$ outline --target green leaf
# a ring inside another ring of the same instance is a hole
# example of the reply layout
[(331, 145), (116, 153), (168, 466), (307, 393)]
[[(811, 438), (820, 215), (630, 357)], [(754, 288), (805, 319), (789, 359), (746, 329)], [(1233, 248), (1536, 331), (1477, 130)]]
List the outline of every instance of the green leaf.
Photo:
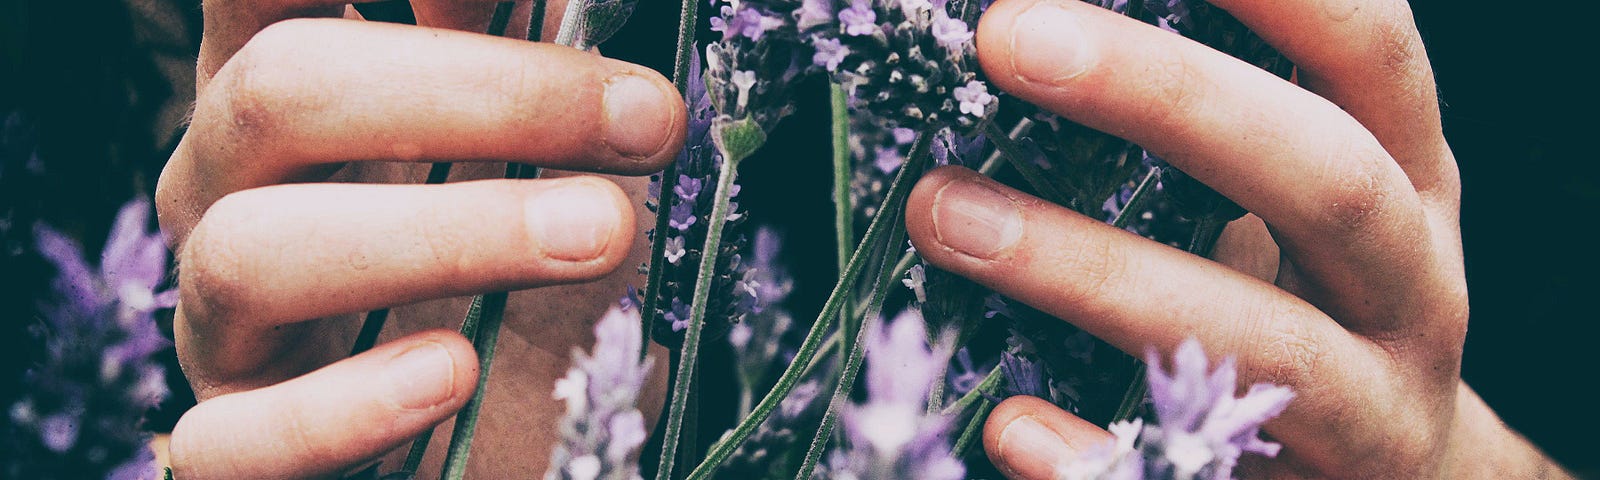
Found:
[(723, 156), (725, 161), (730, 161), (736, 163), (748, 157), (761, 147), (766, 142), (766, 133), (762, 127), (752, 119), (748, 117), (736, 120), (723, 116), (716, 119), (711, 127), (711, 134), (718, 150)]

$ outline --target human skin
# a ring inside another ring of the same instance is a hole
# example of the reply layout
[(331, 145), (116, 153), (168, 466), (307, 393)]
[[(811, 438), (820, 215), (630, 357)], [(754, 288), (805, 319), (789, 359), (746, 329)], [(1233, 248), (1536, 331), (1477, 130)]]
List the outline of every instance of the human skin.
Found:
[[(589, 326), (628, 284), (643, 283), (631, 268), (644, 260), (641, 178), (466, 182), (450, 186), (355, 185), (420, 183), (430, 160), (463, 161), (453, 179), (492, 179), (506, 160), (581, 171), (640, 174), (661, 168), (683, 140), (683, 104), (658, 74), (593, 55), (445, 30), (483, 31), (494, 3), (462, 0), (412, 0), (423, 28), (290, 18), (343, 16), (345, 6), (321, 0), (207, 0), (194, 122), (158, 185), (158, 210), (179, 256), (181, 299), (175, 324), (180, 358), (201, 402), (175, 428), (169, 448), (178, 479), (327, 477), (370, 462), (453, 414), (473, 392), (477, 358), (453, 328), (472, 293), (542, 287), (513, 294), (471, 470), (473, 478), (540, 476), (560, 405), (547, 397), (574, 347), (589, 344)], [(1217, 0), (1300, 65), (1296, 86), (1172, 35), (1070, 0), (1002, 0), (984, 17), (978, 29), (979, 61), (996, 86), (1064, 116), (1143, 144), (1254, 212), (1230, 228), (1214, 263), (1161, 247), (955, 169), (934, 170), (918, 184), (907, 210), (908, 233), (925, 258), (1080, 326), (1131, 353), (1152, 346), (1168, 353), (1185, 337), (1196, 335), (1210, 353), (1238, 355), (1242, 381), (1285, 383), (1301, 395), (1266, 431), (1287, 447), (1280, 460), (1245, 465), (1250, 477), (1431, 478), (1535, 478), (1563, 474), (1494, 416), (1458, 378), (1467, 307), (1457, 220), (1459, 181), (1440, 127), (1431, 74), (1405, 4), (1398, 0)], [(999, 405), (985, 430), (985, 449), (1011, 478), (1037, 479), (1107, 434), (1042, 402), (1019, 397)], [(612, 138), (604, 124), (605, 86), (628, 71), (649, 87), (619, 97), (627, 132), (658, 132), (665, 138)], [(363, 311), (398, 304), (379, 348), (344, 360)], [(659, 374), (646, 413), (660, 409)], [(1014, 43), (1017, 30), (1042, 33)], [(556, 4), (544, 31), (555, 32)], [(1024, 11), (1037, 23), (1013, 24)]]
[[(479, 363), (469, 343), (455, 332), (473, 293), (513, 289), (468, 473), (475, 478), (540, 477), (549, 446), (562, 403), (550, 400), (554, 381), (566, 373), (572, 348), (591, 344), (591, 324), (631, 286), (644, 283), (634, 269), (649, 253), (642, 232), (654, 219), (634, 213), (648, 183), (643, 177), (578, 175), (575, 171), (638, 175), (660, 170), (679, 150), (686, 127), (685, 107), (670, 82), (648, 69), (562, 47), (453, 31), (485, 31), (494, 3), (413, 0), (421, 28), (332, 18), (346, 15), (346, 5), (318, 0), (273, 1), (207, 0), (194, 120), (157, 185), (157, 211), (179, 259), (180, 302), (174, 325), (179, 358), (200, 402), (174, 427), (169, 446), (174, 474), (182, 479), (331, 477), (382, 457), (386, 470), (399, 466), (405, 442), (454, 414), (475, 391)], [(346, 360), (364, 311), (398, 304), (376, 349)], [(506, 160), (552, 168), (542, 180), (499, 180)], [(652, 419), (666, 393), (663, 359), (640, 406)], [(447, 186), (421, 186), (430, 161), (458, 161)], [(435, 435), (424, 471), (438, 471), (452, 425), (446, 421)], [(531, 3), (517, 7), (509, 32), (525, 32)], [(563, 5), (552, 2), (545, 31), (554, 34)]]
[[(1210, 0), (1251, 27), (1298, 66), (1295, 83), (1129, 18), (1073, 0), (1000, 0), (985, 13), (976, 32), (980, 63), (991, 81), (1006, 92), (1085, 125), (1132, 140), (1202, 181), (1252, 212), (1229, 228), (1215, 262), (1168, 248), (954, 167), (931, 171), (912, 191), (906, 216), (910, 238), (925, 260), (1076, 325), (1135, 356), (1152, 347), (1168, 358), (1184, 339), (1195, 336), (1211, 354), (1237, 357), (1240, 385), (1267, 382), (1292, 387), (1299, 395), (1264, 431), (1285, 447), (1276, 460), (1250, 459), (1241, 466), (1244, 478), (1553, 478), (1567, 475), (1499, 420), (1459, 377), (1468, 310), (1459, 225), (1460, 184), (1452, 153), (1443, 138), (1433, 76), (1407, 4), (1398, 0)], [(985, 450), (1010, 479), (1046, 480), (1085, 449), (1110, 440), (1109, 434), (1038, 399), (1018, 396), (999, 405), (984, 427)]]

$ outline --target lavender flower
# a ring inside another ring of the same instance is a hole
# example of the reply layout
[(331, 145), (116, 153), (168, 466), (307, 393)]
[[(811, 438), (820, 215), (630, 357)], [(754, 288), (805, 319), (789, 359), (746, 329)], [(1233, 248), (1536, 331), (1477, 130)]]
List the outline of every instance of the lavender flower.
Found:
[[(834, 80), (847, 88), (858, 107), (886, 125), (928, 130), (952, 127), (968, 132), (993, 114), (998, 105), (978, 78), (972, 27), (959, 14), (951, 15), (949, 2), (920, 0), (851, 0), (848, 6), (837, 11), (834, 24), (809, 24), (800, 30), (801, 38), (816, 50), (830, 52), (828, 63), (813, 62), (828, 72)], [(835, 42), (848, 50), (841, 60), (834, 61)], [(821, 12), (824, 6), (807, 7), (808, 16), (813, 9)]]
[(838, 39), (820, 39), (813, 44), (815, 51), (813, 58), (813, 65), (824, 68), (828, 70), (833, 70), (837, 69), (839, 64), (844, 61), (850, 51), (848, 47), (844, 47)]
[(765, 227), (757, 230), (753, 244), (752, 261), (745, 278), (741, 280), (739, 288), (748, 292), (753, 303), (744, 321), (731, 327), (729, 338), (734, 353), (736, 370), (741, 396), (741, 415), (748, 413), (753, 396), (764, 383), (775, 365), (787, 363), (787, 357), (793, 356), (793, 346), (786, 344), (785, 338), (795, 323), (789, 311), (781, 306), (793, 289), (793, 281), (779, 263), (779, 253), (782, 249), (780, 236), (773, 230)]
[(870, 6), (870, 0), (853, 0), (850, 7), (839, 11), (839, 21), (846, 35), (857, 36), (870, 35), (877, 31), (876, 14)]
[[(713, 27), (722, 33), (722, 38), (706, 47), (707, 66), (703, 80), (709, 92), (710, 105), (717, 114), (710, 131), (724, 152), (738, 162), (765, 141), (763, 136), (794, 109), (787, 89), (799, 76), (806, 61), (814, 56), (810, 49), (798, 44), (798, 21), (817, 23), (827, 7), (812, 0), (802, 9), (802, 0), (723, 0), (719, 18), (713, 20)], [(727, 144), (732, 138), (737, 145)]]
[(146, 435), (139, 427), (144, 412), (166, 396), (165, 370), (152, 357), (170, 344), (157, 329), (153, 316), (156, 309), (172, 307), (177, 297), (171, 292), (155, 293), (165, 273), (167, 250), (160, 234), (146, 232), (152, 209), (148, 201), (134, 200), (119, 211), (97, 268), (85, 261), (76, 242), (42, 224), (34, 228), (38, 251), (56, 267), (55, 297), (40, 306), (44, 322), (33, 326), (32, 332), (44, 345), (44, 358), (23, 375), (23, 394), (5, 408), (6, 419), (0, 445), (10, 458), (0, 461), (0, 475), (9, 478), (146, 478), (154, 469)]
[[(715, 197), (713, 190), (722, 160), (709, 133), (716, 116), (696, 57), (691, 64), (688, 93), (689, 133), (683, 148), (675, 160), (680, 178), (671, 193), (674, 200), (669, 214), (662, 287), (657, 303), (659, 321), (653, 326), (652, 339), (672, 349), (680, 346), (689, 323), (689, 310)], [(732, 202), (712, 279), (712, 291), (705, 318), (705, 335), (709, 338), (720, 338), (749, 313), (757, 291), (741, 286), (749, 271), (740, 254), (747, 249), (747, 237), (739, 231), (744, 219), (736, 204)], [(653, 177), (651, 192), (661, 196), (660, 177)], [(658, 196), (646, 203), (651, 210), (659, 209), (660, 204)], [(732, 195), (739, 194), (735, 183)], [(661, 233), (650, 231), (652, 237)]]
[(650, 360), (639, 361), (642, 342), (638, 309), (614, 307), (595, 325), (595, 342), (591, 355), (574, 348), (573, 365), (565, 376), (556, 383), (554, 398), (565, 401), (567, 412), (560, 422), (561, 441), (552, 450), (545, 480), (628, 480), (640, 478), (637, 464), (631, 460), (648, 435), (642, 416), (636, 407), (640, 389), (650, 369)]
[(1150, 396), (1155, 412), (1156, 424), (1144, 424), (1138, 420), (1116, 424), (1110, 428), (1117, 438), (1115, 445), (1092, 450), (1081, 459), (1058, 472), (1058, 477), (1070, 479), (1111, 479), (1132, 478), (1229, 480), (1239, 458), (1246, 453), (1275, 457), (1281, 446), (1258, 438), (1261, 425), (1284, 411), (1294, 395), (1288, 388), (1269, 384), (1254, 384), (1243, 397), (1234, 398), (1236, 373), (1232, 357), (1226, 358), (1209, 372), (1207, 358), (1198, 342), (1190, 338), (1178, 347), (1171, 373), (1162, 369), (1160, 357), (1152, 350), (1147, 356)]
[(819, 466), (814, 478), (839, 479), (876, 479), (881, 478), (939, 480), (958, 480), (966, 473), (963, 464), (951, 455), (948, 437), (951, 425), (946, 417), (925, 413), (925, 403), (933, 382), (942, 382), (943, 367), (950, 358), (949, 346), (942, 342), (930, 347), (920, 315), (908, 310), (886, 325), (869, 331), (866, 373), (867, 403), (846, 406), (841, 414), (846, 441), (830, 453), (827, 463)]
[(1002, 372), (1008, 381), (1002, 387), (1002, 396), (1029, 395), (1048, 400), (1062, 408), (1094, 422), (1108, 422), (1120, 404), (1120, 398), (1108, 395), (1085, 395), (1084, 392), (1119, 391), (1127, 386), (1126, 376), (1133, 373), (1129, 367), (1133, 362), (1125, 355), (1072, 325), (1019, 303), (1010, 301), (993, 294), (986, 301), (987, 316), (1009, 319), (1011, 323), (1006, 341), (1007, 347), (1002, 354)]

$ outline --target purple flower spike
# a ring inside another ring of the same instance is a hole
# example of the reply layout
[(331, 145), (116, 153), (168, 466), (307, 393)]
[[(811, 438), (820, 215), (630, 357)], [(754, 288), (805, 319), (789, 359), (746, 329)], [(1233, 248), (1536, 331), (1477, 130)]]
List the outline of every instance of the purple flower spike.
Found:
[(926, 413), (924, 404), (933, 381), (944, 382), (939, 370), (950, 358), (949, 347), (941, 344), (929, 347), (922, 317), (913, 311), (907, 311), (885, 326), (869, 330), (866, 376), (868, 403), (846, 406), (841, 415), (847, 442), (830, 454), (829, 461), (815, 472), (814, 478), (842, 479), (895, 478), (934, 480), (958, 480), (965, 475), (964, 465), (951, 455), (949, 442), (950, 424), (944, 416)]
[(1117, 438), (1116, 445), (1096, 449), (1057, 472), (1060, 479), (1094, 479), (1149, 478), (1193, 480), (1229, 479), (1242, 453), (1251, 453), (1271, 457), (1279, 452), (1281, 446), (1259, 439), (1262, 424), (1281, 413), (1295, 396), (1288, 388), (1269, 384), (1254, 384), (1243, 397), (1234, 398), (1236, 372), (1232, 358), (1225, 358), (1211, 371), (1206, 357), (1197, 340), (1189, 339), (1178, 347), (1170, 373), (1161, 367), (1159, 356), (1153, 351), (1147, 354), (1149, 389), (1158, 424), (1146, 425), (1138, 421), (1113, 424), (1111, 430)]
[(552, 450), (545, 480), (632, 480), (640, 478), (637, 462), (632, 460), (646, 439), (643, 417), (636, 407), (640, 389), (650, 369), (650, 360), (639, 361), (642, 342), (638, 309), (624, 310), (614, 306), (594, 327), (596, 341), (590, 355), (574, 349), (572, 366), (565, 377), (556, 382), (554, 397), (565, 402), (568, 411), (560, 423), (561, 441)]

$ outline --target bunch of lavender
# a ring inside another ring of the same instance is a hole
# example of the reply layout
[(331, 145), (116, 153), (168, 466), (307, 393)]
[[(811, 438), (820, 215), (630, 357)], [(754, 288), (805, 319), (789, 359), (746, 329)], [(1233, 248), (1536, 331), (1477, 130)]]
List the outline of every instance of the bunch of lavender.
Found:
[(770, 132), (781, 119), (794, 111), (789, 88), (803, 72), (802, 58), (806, 48), (798, 43), (797, 12), (801, 0), (724, 0), (719, 7), (719, 16), (711, 19), (712, 29), (722, 34), (721, 40), (706, 46), (707, 67), (703, 80), (710, 93), (711, 105), (718, 114), (712, 125), (712, 135), (723, 154), (738, 162), (765, 142), (765, 132)]
[(1140, 420), (1113, 424), (1110, 429), (1116, 438), (1115, 442), (1089, 451), (1082, 457), (1058, 471), (1058, 478), (1073, 480), (1121, 480), (1126, 479), (1229, 480), (1240, 457), (1246, 452), (1274, 458), (1282, 446), (1259, 439), (1261, 425), (1284, 411), (1294, 395), (1288, 388), (1269, 384), (1253, 384), (1243, 397), (1235, 398), (1236, 371), (1231, 357), (1225, 359), (1208, 373), (1208, 360), (1198, 342), (1190, 338), (1176, 352), (1171, 374), (1162, 369), (1159, 356), (1152, 351), (1147, 354), (1149, 389), (1155, 415), (1154, 422), (1147, 424)]
[(1092, 421), (1103, 423), (1109, 421), (1119, 405), (1119, 399), (1093, 393), (1116, 391), (1126, 386), (1128, 369), (1132, 362), (1126, 355), (1072, 325), (1019, 303), (994, 295), (987, 299), (989, 316), (1010, 319), (1010, 324), (1005, 349), (1002, 355), (1001, 374), (1005, 380), (1001, 390), (1007, 395), (1031, 395), (1046, 399), (1066, 410)]
[(55, 297), (40, 306), (44, 322), (33, 325), (32, 333), (44, 347), (44, 357), (23, 375), (23, 394), (6, 409), (0, 476), (8, 478), (147, 478), (153, 471), (153, 455), (147, 445), (148, 435), (139, 429), (144, 413), (167, 394), (164, 369), (152, 356), (171, 344), (158, 331), (153, 315), (156, 309), (172, 307), (176, 300), (175, 292), (155, 292), (165, 273), (167, 251), (161, 235), (147, 232), (152, 208), (148, 201), (134, 200), (120, 210), (97, 267), (88, 264), (76, 242), (46, 226), (38, 225), (35, 230), (38, 251), (56, 267)]
[(794, 470), (804, 453), (803, 443), (811, 438), (809, 430), (815, 429), (823, 414), (829, 397), (824, 394), (821, 379), (830, 376), (827, 371), (817, 373), (817, 378), (800, 383), (784, 398), (775, 412), (753, 432), (747, 440), (739, 446), (717, 472), (718, 478), (746, 480), (755, 479), (792, 479)]
[(958, 480), (965, 474), (965, 466), (952, 455), (948, 437), (951, 429), (948, 417), (925, 412), (929, 389), (937, 382), (943, 382), (943, 366), (950, 360), (949, 342), (938, 342), (930, 347), (921, 317), (914, 311), (908, 309), (891, 322), (869, 331), (867, 340), (866, 403), (847, 405), (842, 412), (845, 441), (832, 452), (813, 478), (834, 479), (893, 479)]
[[(690, 319), (690, 309), (706, 239), (710, 226), (711, 211), (715, 205), (715, 187), (722, 161), (710, 135), (714, 115), (705, 83), (699, 80), (699, 61), (695, 59), (686, 96), (688, 100), (688, 136), (675, 161), (678, 178), (671, 192), (662, 192), (662, 177), (652, 176), (647, 207), (654, 211), (660, 208), (662, 195), (672, 195), (666, 232), (649, 231), (648, 235), (666, 234), (662, 271), (660, 291), (656, 304), (658, 322), (652, 325), (652, 339), (669, 348), (681, 347)], [(730, 201), (724, 228), (731, 228), (732, 232), (721, 236), (714, 274), (709, 278), (711, 293), (705, 315), (706, 335), (717, 338), (728, 333), (730, 327), (740, 322), (757, 304), (756, 291), (747, 280), (752, 270), (743, 264), (741, 254), (747, 247), (747, 238), (737, 230), (745, 218), (738, 211), (738, 203)], [(735, 182), (729, 196), (737, 196), (738, 186)]]
[(640, 478), (638, 465), (634, 459), (648, 435), (643, 418), (637, 407), (640, 390), (650, 370), (650, 359), (640, 360), (642, 344), (639, 310), (625, 300), (622, 306), (612, 308), (594, 327), (596, 342), (590, 355), (574, 348), (573, 365), (565, 377), (556, 383), (554, 398), (565, 401), (567, 412), (559, 424), (561, 439), (551, 453), (546, 480), (628, 480)]
[(740, 415), (749, 414), (756, 391), (763, 387), (774, 366), (788, 362), (794, 356), (794, 348), (785, 341), (795, 322), (789, 311), (781, 306), (793, 289), (793, 281), (779, 263), (779, 254), (782, 248), (780, 235), (766, 227), (757, 230), (752, 247), (752, 262), (740, 284), (755, 301), (744, 321), (731, 326), (728, 337), (735, 359), (734, 365), (740, 393)]
[(1020, 142), (1033, 161), (1047, 173), (1044, 178), (1067, 196), (1068, 206), (1086, 215), (1097, 216), (1105, 202), (1139, 170), (1142, 164), (1142, 149), (1122, 139), (1089, 128), (1047, 112), (1040, 111), (1031, 116), (1038, 122)]
[(967, 3), (944, 0), (807, 0), (797, 17), (799, 31), (813, 50), (811, 66), (825, 71), (874, 117), (900, 127), (932, 132), (948, 126), (971, 131), (998, 109), (998, 101), (978, 75), (972, 20), (976, 15), (964, 15)]

